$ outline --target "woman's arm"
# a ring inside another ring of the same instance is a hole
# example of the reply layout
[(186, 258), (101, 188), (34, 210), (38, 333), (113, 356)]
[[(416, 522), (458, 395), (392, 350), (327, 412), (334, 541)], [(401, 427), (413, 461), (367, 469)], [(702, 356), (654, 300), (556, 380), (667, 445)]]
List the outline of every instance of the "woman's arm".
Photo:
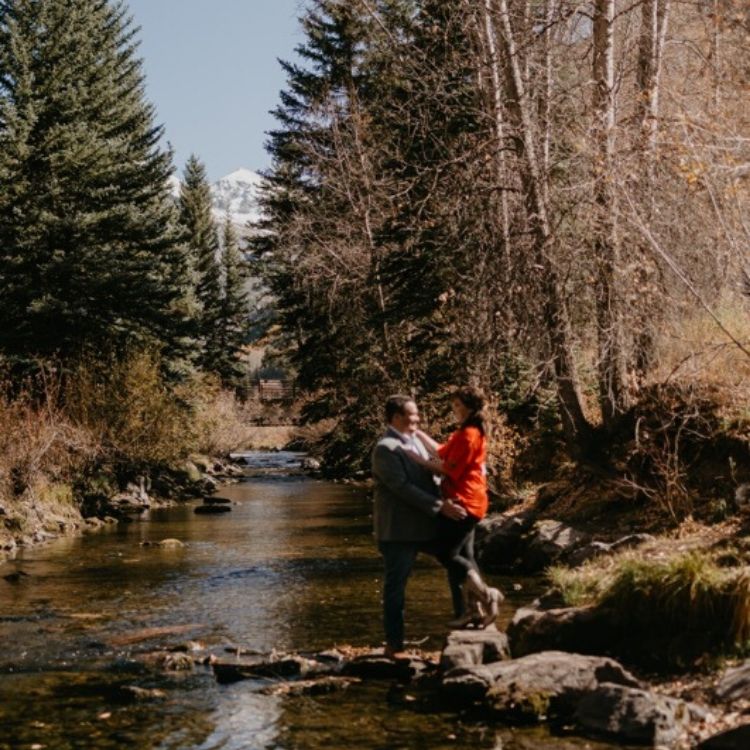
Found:
[(442, 475), (446, 473), (443, 462), (437, 457), (426, 459), (414, 452), (403, 448), (399, 448), (410, 460), (427, 469), (433, 473)]
[(417, 430), (416, 435), (425, 447), (430, 455), (434, 458), (438, 458), (438, 453), (439, 443), (422, 430)]

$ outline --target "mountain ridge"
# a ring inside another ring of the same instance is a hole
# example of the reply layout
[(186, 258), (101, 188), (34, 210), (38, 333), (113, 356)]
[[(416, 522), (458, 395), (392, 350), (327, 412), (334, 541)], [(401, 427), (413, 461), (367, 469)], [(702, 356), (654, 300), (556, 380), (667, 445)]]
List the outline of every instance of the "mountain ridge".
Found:
[[(248, 223), (258, 221), (261, 217), (259, 205), (259, 192), (264, 179), (261, 174), (245, 167), (239, 167), (216, 181), (210, 185), (212, 199), (214, 220), (221, 226), (228, 214), (234, 225), (243, 235), (249, 233)], [(177, 175), (172, 175), (168, 181), (172, 195), (178, 199), (181, 183)]]

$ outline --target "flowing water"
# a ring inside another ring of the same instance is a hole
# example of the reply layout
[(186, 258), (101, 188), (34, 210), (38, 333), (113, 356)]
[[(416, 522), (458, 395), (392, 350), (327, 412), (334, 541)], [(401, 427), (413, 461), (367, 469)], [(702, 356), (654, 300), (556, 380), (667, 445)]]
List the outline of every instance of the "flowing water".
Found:
[[(551, 737), (542, 730), (520, 730), (467, 723), (450, 714), (426, 715), (388, 704), (387, 685), (372, 683), (329, 695), (287, 698), (261, 695), (254, 681), (218, 686), (209, 668), (167, 674), (145, 667), (139, 654), (194, 639), (220, 650), (223, 645), (239, 645), (260, 651), (324, 649), (336, 644), (379, 645), (382, 637), (380, 619), (381, 567), (371, 536), (371, 503), (364, 489), (303, 478), (262, 475), (222, 489), (221, 494), (235, 501), (232, 513), (216, 516), (194, 515), (192, 504), (153, 511), (136, 521), (79, 538), (61, 540), (26, 552), (0, 567), (0, 750), (59, 748), (187, 748), (239, 750), (383, 748), (544, 750), (601, 749), (612, 746), (570, 738)], [(425, 559), (414, 572), (408, 591), (408, 633), (424, 648), (439, 648), (450, 606), (447, 586), (440, 567)], [(497, 579), (509, 595), (502, 615), (507, 621), (515, 607), (535, 596), (534, 583)], [(297, 456), (283, 454), (248, 454), (249, 461), (265, 470), (293, 466)], [(131, 704), (123, 699), (122, 687), (161, 688), (165, 697)], [(180, 633), (126, 644), (143, 629), (181, 626)], [(186, 545), (180, 549), (141, 547), (141, 541), (178, 538)], [(13, 581), (2, 578), (18, 571), (25, 573)]]

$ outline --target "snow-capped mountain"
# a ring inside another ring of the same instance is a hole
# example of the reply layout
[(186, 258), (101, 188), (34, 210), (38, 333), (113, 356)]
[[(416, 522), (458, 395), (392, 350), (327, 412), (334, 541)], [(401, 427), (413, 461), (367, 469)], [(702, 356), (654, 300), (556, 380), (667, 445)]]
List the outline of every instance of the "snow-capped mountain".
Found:
[(228, 211), (234, 223), (243, 227), (250, 221), (257, 221), (260, 217), (258, 206), (258, 195), (263, 179), (259, 173), (241, 167), (212, 184), (214, 213), (217, 219), (223, 220)]
[[(211, 185), (214, 217), (218, 224), (222, 224), (228, 212), (231, 217), (233, 223), (243, 234), (247, 233), (247, 224), (251, 221), (256, 221), (261, 217), (258, 205), (258, 192), (263, 180), (262, 176), (256, 172), (245, 168), (240, 168), (223, 177)], [(169, 180), (170, 190), (176, 199), (179, 195), (181, 181), (175, 176), (171, 176)]]

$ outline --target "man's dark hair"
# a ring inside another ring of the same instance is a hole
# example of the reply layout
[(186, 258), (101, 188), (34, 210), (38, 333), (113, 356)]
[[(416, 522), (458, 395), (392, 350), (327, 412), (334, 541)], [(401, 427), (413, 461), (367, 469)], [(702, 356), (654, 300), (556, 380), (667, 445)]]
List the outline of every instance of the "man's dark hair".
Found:
[(398, 414), (404, 414), (406, 404), (410, 403), (414, 403), (414, 399), (408, 395), (397, 394), (389, 397), (385, 404), (385, 416), (386, 422), (390, 424), (393, 418)]

